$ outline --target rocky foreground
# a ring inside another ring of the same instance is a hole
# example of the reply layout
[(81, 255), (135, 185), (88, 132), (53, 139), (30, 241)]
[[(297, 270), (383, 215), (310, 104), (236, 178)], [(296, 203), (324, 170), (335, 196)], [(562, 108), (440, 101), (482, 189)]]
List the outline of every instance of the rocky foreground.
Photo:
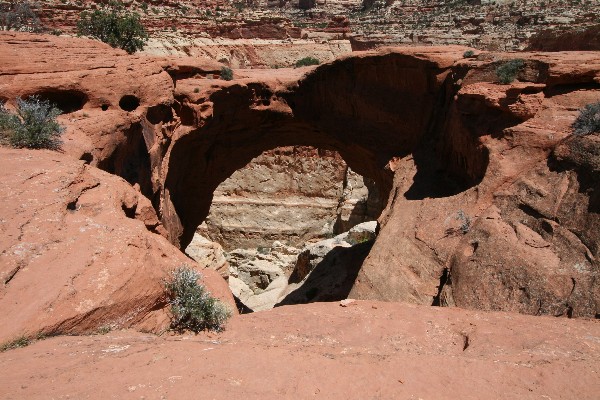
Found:
[(99, 336), (60, 337), (43, 340), (29, 347), (0, 354), (0, 396), (4, 399), (88, 399), (283, 399), (581, 399), (597, 399), (600, 392), (600, 324), (596, 321), (557, 319), (549, 317), (535, 317), (504, 313), (491, 313), (367, 301), (358, 301), (343, 307), (336, 303), (318, 303), (300, 306), (289, 306), (233, 318), (224, 333), (160, 337), (129, 331), (117, 331)]

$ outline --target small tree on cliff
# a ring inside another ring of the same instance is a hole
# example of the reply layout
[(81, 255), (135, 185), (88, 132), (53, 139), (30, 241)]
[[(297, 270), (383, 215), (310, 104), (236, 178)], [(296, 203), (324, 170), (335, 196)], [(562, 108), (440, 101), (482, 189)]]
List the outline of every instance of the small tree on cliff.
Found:
[(108, 8), (91, 12), (82, 12), (77, 26), (79, 35), (85, 35), (104, 42), (116, 48), (120, 48), (131, 54), (137, 51), (142, 50), (148, 39), (148, 34), (141, 22), (139, 14), (125, 12), (119, 7), (113, 6)]

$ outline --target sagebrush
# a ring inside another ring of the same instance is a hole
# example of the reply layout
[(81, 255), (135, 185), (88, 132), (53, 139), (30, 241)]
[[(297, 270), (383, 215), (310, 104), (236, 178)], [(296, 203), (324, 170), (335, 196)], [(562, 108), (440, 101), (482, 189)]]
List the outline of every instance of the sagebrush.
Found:
[(31, 342), (31, 341), (28, 337), (24, 336), (20, 336), (20, 337), (4, 343), (0, 345), (0, 353), (10, 350), (11, 350), (28, 346)]
[(463, 53), (463, 58), (469, 58), (473, 57), (475, 53), (474, 52), (473, 50), (468, 50)]
[(32, 96), (25, 100), (18, 98), (16, 102), (16, 115), (5, 109), (4, 105), (0, 105), (0, 140), (5, 143), (17, 148), (44, 149), (51, 149), (56, 150), (60, 148), (62, 143), (61, 136), (65, 128), (58, 123), (56, 119), (62, 112), (48, 101), (43, 100), (36, 96)]
[(580, 110), (580, 113), (572, 125), (573, 130), (573, 134), (578, 135), (587, 135), (593, 133), (600, 133), (600, 100), (599, 102), (586, 105), (585, 107)]
[(226, 304), (215, 298), (211, 294), (204, 286), (197, 282), (202, 277), (198, 272), (186, 266), (181, 266), (171, 272), (169, 279), (165, 283), (165, 287), (168, 299), (171, 306), (171, 328), (178, 331), (182, 331), (189, 330), (195, 332), (206, 330), (220, 331), (224, 329), (224, 325), (228, 318), (232, 315), (231, 311)]
[(301, 59), (296, 62), (295, 66), (298, 67), (315, 65), (319, 65), (320, 63), (320, 61), (316, 58), (308, 56)]
[(233, 78), (233, 72), (231, 68), (224, 66), (223, 66), (220, 71), (220, 75), (221, 79), (228, 81), (232, 80)]
[(524, 67), (525, 63), (523, 59), (511, 59), (500, 64), (495, 70), (498, 80), (502, 84), (509, 84), (515, 80), (517, 76), (519, 71)]
[(81, 13), (77, 28), (78, 34), (88, 36), (106, 43), (113, 47), (122, 49), (131, 54), (135, 52), (143, 49), (148, 39), (148, 34), (141, 21), (139, 14), (132, 12), (126, 12), (118, 7), (113, 6), (108, 8), (96, 10), (89, 12), (85, 11)]

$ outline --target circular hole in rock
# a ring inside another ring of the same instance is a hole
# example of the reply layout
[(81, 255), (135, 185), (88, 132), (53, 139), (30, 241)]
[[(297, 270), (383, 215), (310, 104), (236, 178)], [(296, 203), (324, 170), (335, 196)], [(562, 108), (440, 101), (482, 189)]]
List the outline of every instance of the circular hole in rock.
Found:
[(140, 103), (139, 99), (135, 96), (131, 95), (125, 95), (120, 99), (119, 104), (120, 108), (127, 112), (133, 111), (139, 107)]
[(109, 105), (107, 104), (102, 104), (101, 107), (102, 111), (107, 111), (109, 107)]

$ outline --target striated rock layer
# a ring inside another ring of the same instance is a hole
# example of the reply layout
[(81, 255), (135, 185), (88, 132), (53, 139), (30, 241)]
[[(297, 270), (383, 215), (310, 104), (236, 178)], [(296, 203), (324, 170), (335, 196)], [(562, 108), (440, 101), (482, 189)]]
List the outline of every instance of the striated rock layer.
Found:
[(226, 251), (238, 248), (249, 248), (270, 247), (275, 240), (293, 246), (302, 246), (306, 241), (333, 235), (347, 230), (359, 223), (377, 218), (381, 211), (381, 202), (373, 183), (350, 170), (337, 152), (297, 146), (267, 151), (236, 172), (222, 183), (215, 190), (210, 212), (198, 231), (202, 235), (221, 244)]
[[(69, 113), (61, 118), (68, 126), (66, 153), (123, 176), (151, 198), (169, 241), (184, 249), (208, 213), (215, 189), (226, 179), (264, 151), (284, 146), (309, 146), (338, 152), (352, 170), (374, 181), (389, 200), (379, 220), (379, 232), (348, 296), (357, 298), (392, 300), (540, 314), (593, 317), (600, 313), (599, 275), (600, 212), (598, 206), (598, 135), (573, 137), (570, 126), (581, 107), (600, 99), (600, 58), (596, 52), (521, 53), (479, 53), (464, 59), (464, 47), (389, 48), (374, 52), (358, 53), (315, 68), (234, 71), (235, 81), (214, 80), (213, 65), (189, 59), (169, 61), (127, 55), (87, 41), (21, 34), (1, 34), (0, 61), (6, 67), (0, 81), (10, 99), (18, 95), (59, 92), (55, 99), (71, 98), (63, 90), (80, 90), (89, 97), (81, 110), (72, 111), (71, 102), (62, 104)], [(512, 84), (499, 84), (495, 68), (517, 56), (524, 61)], [(95, 69), (62, 56), (74, 47), (81, 58), (95, 54), (104, 67)], [(20, 64), (26, 51), (32, 63)], [(86, 143), (86, 153), (74, 144)], [(110, 107), (102, 112), (105, 97)]]

